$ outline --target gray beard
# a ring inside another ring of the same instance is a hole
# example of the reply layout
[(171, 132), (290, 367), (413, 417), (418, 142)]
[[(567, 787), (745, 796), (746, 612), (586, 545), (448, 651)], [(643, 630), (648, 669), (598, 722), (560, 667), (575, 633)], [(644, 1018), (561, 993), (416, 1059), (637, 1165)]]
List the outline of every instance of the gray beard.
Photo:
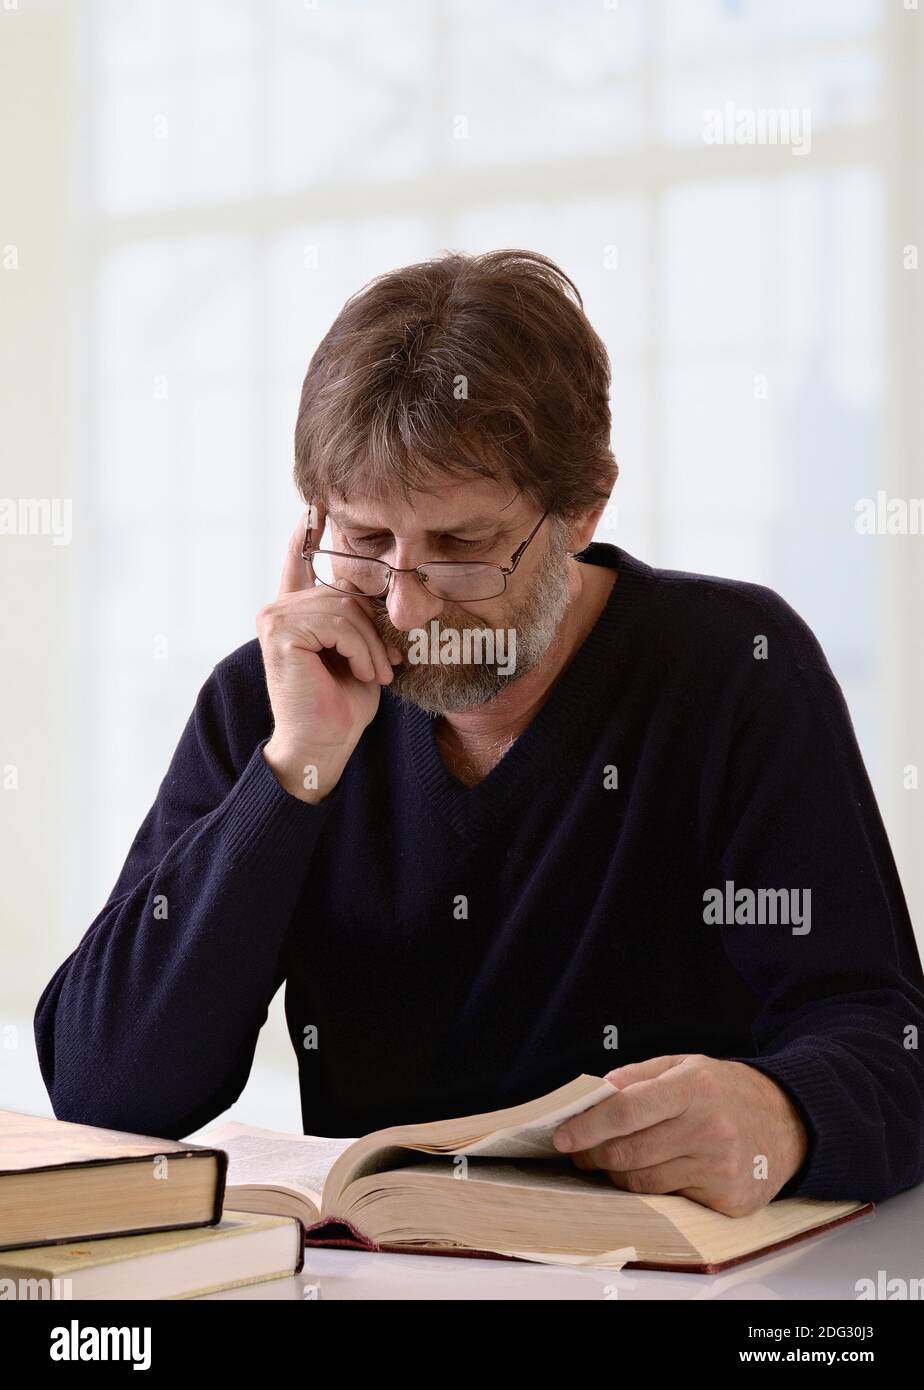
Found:
[[(392, 626), (384, 608), (373, 613), (372, 620), (385, 644), (394, 644), (405, 658), (405, 663), (396, 670), (388, 689), (400, 699), (434, 717), (479, 706), (493, 699), (512, 682), (534, 668), (544, 656), (561, 624), (569, 601), (567, 557), (556, 545), (536, 574), (522, 599), (498, 619), (498, 626), (516, 630), (516, 670), (511, 674), (500, 674), (497, 662), (446, 665), (408, 664), (406, 659), (411, 643), (407, 633)], [(469, 621), (453, 623), (451, 617), (440, 616), (440, 628), (455, 627), (462, 634), (466, 628), (477, 630)]]

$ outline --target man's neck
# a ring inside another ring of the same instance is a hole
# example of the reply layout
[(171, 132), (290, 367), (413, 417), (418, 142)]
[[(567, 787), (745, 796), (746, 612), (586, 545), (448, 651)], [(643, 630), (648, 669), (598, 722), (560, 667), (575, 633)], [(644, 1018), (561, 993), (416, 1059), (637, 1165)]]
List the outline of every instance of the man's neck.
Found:
[(531, 721), (548, 698), (555, 683), (591, 631), (606, 604), (618, 573), (613, 568), (570, 560), (568, 570), (569, 600), (564, 619), (542, 660), (531, 670), (505, 687), (493, 700), (471, 709), (443, 715), (436, 720), (436, 736), (445, 747), (488, 750), (516, 738)]

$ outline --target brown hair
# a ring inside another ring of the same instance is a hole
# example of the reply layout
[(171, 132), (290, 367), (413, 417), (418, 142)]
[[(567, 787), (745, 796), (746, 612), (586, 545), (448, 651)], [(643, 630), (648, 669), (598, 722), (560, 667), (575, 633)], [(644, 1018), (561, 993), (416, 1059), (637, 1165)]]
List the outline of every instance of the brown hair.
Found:
[(395, 489), (404, 494), (433, 487), (440, 475), (490, 477), (526, 492), (540, 507), (569, 520), (607, 500), (619, 470), (610, 447), (609, 362), (604, 344), (587, 319), (577, 287), (552, 260), (536, 252), (506, 249), (475, 255), (453, 252), (378, 276), (349, 298), (312, 357), (302, 389), (295, 435), (295, 482), (304, 501), (356, 494), (380, 498)]

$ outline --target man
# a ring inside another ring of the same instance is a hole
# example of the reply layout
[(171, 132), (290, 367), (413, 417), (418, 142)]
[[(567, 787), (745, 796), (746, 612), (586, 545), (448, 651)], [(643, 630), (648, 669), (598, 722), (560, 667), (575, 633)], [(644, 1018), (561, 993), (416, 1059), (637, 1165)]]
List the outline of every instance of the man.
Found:
[[(209, 677), (107, 904), (42, 994), (34, 1021), (42, 1071), (59, 1117), (174, 1137), (203, 1127), (241, 1094), (270, 1001), (283, 980), (306, 1131), (341, 1135), (517, 1104), (586, 1072), (608, 1076), (614, 1096), (559, 1128), (561, 1150), (629, 1191), (682, 1194), (730, 1215), (749, 1213), (780, 1194), (880, 1200), (924, 1178), (924, 980), (899, 880), (842, 695), (815, 637), (782, 598), (762, 586), (659, 569), (592, 537), (617, 472), (609, 444), (609, 363), (572, 283), (546, 257), (512, 250), (474, 258), (455, 254), (381, 277), (348, 302), (310, 362), (296, 429), (296, 481), (308, 508), (291, 542), (278, 597), (258, 614), (258, 636), (220, 662)], [(492, 660), (464, 660), (475, 634), (496, 640)]]

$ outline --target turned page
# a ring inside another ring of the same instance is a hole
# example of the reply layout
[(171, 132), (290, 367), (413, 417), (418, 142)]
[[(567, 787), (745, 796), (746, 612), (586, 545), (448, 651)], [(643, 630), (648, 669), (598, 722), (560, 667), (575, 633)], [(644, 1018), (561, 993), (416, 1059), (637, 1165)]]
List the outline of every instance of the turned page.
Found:
[(613, 1095), (616, 1089), (601, 1078), (582, 1074), (569, 1083), (534, 1100), (500, 1110), (427, 1123), (395, 1126), (366, 1135), (351, 1145), (337, 1161), (327, 1180), (324, 1208), (335, 1213), (343, 1193), (352, 1181), (379, 1171), (411, 1165), (416, 1161), (406, 1151), (518, 1158), (566, 1157), (553, 1148), (552, 1133), (563, 1121)]
[(558, 1153), (553, 1141), (553, 1134), (564, 1121), (617, 1094), (616, 1088), (603, 1080), (599, 1087), (579, 1099), (556, 1105), (531, 1119), (523, 1120), (508, 1127), (497, 1129), (483, 1139), (465, 1147), (465, 1155), (507, 1158), (560, 1158), (566, 1162), (569, 1156)]

